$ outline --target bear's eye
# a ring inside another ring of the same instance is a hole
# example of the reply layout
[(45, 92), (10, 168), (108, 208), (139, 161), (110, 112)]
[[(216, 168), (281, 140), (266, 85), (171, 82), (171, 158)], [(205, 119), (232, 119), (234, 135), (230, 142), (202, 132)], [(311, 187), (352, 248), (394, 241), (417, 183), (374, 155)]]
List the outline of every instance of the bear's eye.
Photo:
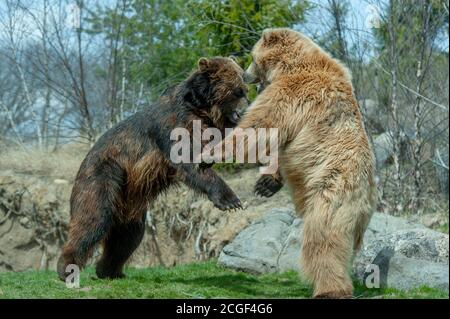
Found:
[(238, 98), (241, 98), (245, 96), (245, 92), (244, 91), (242, 88), (239, 88), (235, 90), (233, 94)]

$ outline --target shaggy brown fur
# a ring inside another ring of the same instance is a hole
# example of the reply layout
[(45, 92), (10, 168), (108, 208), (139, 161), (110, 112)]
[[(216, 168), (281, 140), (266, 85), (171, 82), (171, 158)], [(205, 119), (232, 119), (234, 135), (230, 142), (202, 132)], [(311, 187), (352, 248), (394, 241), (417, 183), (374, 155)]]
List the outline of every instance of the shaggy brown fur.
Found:
[[(257, 193), (268, 197), (281, 188), (282, 179), (289, 185), (297, 213), (304, 219), (303, 243), (301, 255), (301, 271), (314, 283), (314, 297), (351, 297), (353, 288), (349, 273), (354, 253), (361, 247), (363, 235), (370, 219), (376, 198), (376, 187), (374, 181), (374, 156), (365, 131), (358, 106), (354, 96), (350, 73), (345, 66), (331, 57), (304, 35), (288, 29), (270, 29), (265, 31), (252, 50), (253, 62), (245, 76), (263, 86), (263, 90), (254, 101), (238, 126), (242, 128), (268, 128), (275, 127), (279, 129), (279, 163), (282, 177), (269, 175), (261, 177), (256, 186)], [(227, 137), (222, 143), (233, 143)]]
[(224, 210), (242, 207), (239, 199), (218, 175), (209, 166), (185, 163), (175, 164), (170, 161), (170, 150), (175, 141), (171, 141), (170, 134), (174, 128), (180, 127), (192, 130), (194, 120), (201, 120), (203, 128), (214, 127), (223, 130), (227, 127), (234, 127), (239, 119), (241, 109), (247, 106), (246, 89), (242, 76), (244, 72), (231, 58), (218, 58), (208, 59), (200, 58), (198, 70), (180, 84), (167, 90), (159, 101), (144, 111), (136, 113), (105, 133), (92, 148), (82, 163), (75, 181), (70, 201), (71, 215), (69, 237), (58, 263), (59, 277), (63, 280), (67, 277), (66, 266), (72, 264), (84, 267), (96, 244), (102, 241), (104, 250), (96, 269), (98, 277), (119, 278), (125, 276), (122, 272), (123, 265), (141, 242), (144, 232), (145, 214), (148, 202), (153, 200), (171, 185), (182, 182), (195, 190), (205, 194), (220, 209)]

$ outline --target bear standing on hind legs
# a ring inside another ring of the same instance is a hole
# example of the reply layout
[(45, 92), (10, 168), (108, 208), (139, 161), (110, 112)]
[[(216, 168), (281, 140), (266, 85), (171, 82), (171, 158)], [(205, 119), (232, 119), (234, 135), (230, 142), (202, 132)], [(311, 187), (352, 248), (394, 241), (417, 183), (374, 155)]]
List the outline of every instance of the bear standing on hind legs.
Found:
[[(123, 121), (105, 133), (91, 149), (82, 163), (75, 181), (70, 200), (70, 212), (69, 237), (58, 262), (58, 273), (61, 280), (65, 280), (67, 266), (71, 263), (83, 268), (98, 242), (103, 244), (103, 254), (96, 267), (97, 276), (101, 278), (123, 278), (123, 266), (142, 240), (145, 227), (145, 214), (148, 202), (153, 200), (172, 185), (181, 181), (194, 190), (207, 195), (217, 208), (224, 210), (242, 207), (238, 198), (222, 179), (209, 166), (186, 163), (174, 164), (170, 158), (172, 145), (177, 142), (171, 140), (171, 131), (176, 128), (185, 128), (192, 133), (193, 121), (200, 120), (203, 129), (214, 127), (223, 131), (236, 125), (242, 111), (248, 104), (246, 93), (247, 89), (243, 81), (243, 70), (230, 58), (217, 57), (210, 59), (203, 58), (199, 60), (198, 69), (180, 84), (167, 90), (155, 104)], [(189, 147), (192, 153), (192, 141)]]
[[(252, 51), (253, 61), (245, 75), (247, 82), (258, 83), (263, 90), (251, 105), (239, 123), (238, 128), (278, 128), (279, 171), (272, 175), (263, 175), (256, 184), (255, 191), (262, 196), (272, 196), (285, 182), (290, 189), (297, 214), (303, 218), (304, 224), (301, 258), (301, 273), (314, 284), (314, 298), (343, 298), (352, 296), (353, 289), (350, 273), (353, 256), (361, 247), (363, 236), (372, 214), (377, 197), (374, 179), (374, 156), (366, 134), (361, 115), (353, 91), (350, 74), (346, 67), (330, 56), (306, 36), (291, 29), (266, 29)], [(233, 137), (231, 133), (215, 149), (234, 149), (223, 144), (233, 144)], [(221, 161), (234, 154), (221, 154), (214, 157)]]

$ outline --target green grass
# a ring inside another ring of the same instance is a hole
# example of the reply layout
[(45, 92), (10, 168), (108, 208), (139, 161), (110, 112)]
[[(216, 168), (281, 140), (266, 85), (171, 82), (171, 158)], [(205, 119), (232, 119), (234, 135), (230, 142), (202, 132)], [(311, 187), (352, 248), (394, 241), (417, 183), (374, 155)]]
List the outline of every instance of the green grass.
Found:
[[(47, 271), (31, 271), (16, 273), (0, 273), (0, 298), (309, 298), (311, 294), (311, 288), (300, 281), (299, 276), (293, 272), (255, 276), (241, 272), (233, 271), (217, 265), (214, 261), (185, 265), (168, 268), (156, 267), (145, 269), (126, 268), (127, 278), (119, 280), (102, 280), (96, 279), (93, 268), (88, 268), (81, 273), (80, 288), (76, 289), (66, 288), (65, 284), (58, 280), (55, 272)], [(357, 284), (355, 290), (355, 298), (447, 298), (449, 293), (429, 288), (422, 288), (406, 292), (402, 292), (390, 289), (383, 290), (377, 289), (367, 289)]]
[(440, 226), (435, 230), (448, 234), (449, 232), (449, 225), (447, 222), (446, 224)]

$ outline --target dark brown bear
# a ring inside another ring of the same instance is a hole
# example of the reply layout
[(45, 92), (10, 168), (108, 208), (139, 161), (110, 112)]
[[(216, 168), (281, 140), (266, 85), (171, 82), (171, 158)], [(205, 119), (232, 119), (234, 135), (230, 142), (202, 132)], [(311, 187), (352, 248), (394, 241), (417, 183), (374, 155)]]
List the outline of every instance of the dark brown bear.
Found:
[(175, 183), (182, 182), (191, 188), (204, 194), (221, 210), (237, 208), (242, 207), (239, 199), (220, 177), (209, 166), (187, 163), (173, 164), (169, 156), (172, 145), (176, 142), (169, 139), (172, 129), (182, 127), (192, 131), (193, 120), (201, 120), (202, 128), (213, 127), (219, 128), (223, 132), (225, 128), (235, 126), (243, 108), (247, 106), (246, 87), (242, 78), (244, 71), (230, 58), (217, 57), (211, 59), (201, 58), (198, 63), (198, 69), (180, 84), (167, 90), (160, 98), (158, 102), (144, 111), (136, 113), (105, 133), (92, 148), (82, 163), (76, 178), (70, 200), (71, 219), (68, 239), (58, 263), (58, 274), (62, 281), (67, 277), (67, 265), (76, 264), (80, 269), (84, 267), (96, 244), (103, 242), (103, 255), (95, 267), (98, 278), (124, 278), (123, 266), (142, 240), (144, 233), (145, 214), (148, 203)]

